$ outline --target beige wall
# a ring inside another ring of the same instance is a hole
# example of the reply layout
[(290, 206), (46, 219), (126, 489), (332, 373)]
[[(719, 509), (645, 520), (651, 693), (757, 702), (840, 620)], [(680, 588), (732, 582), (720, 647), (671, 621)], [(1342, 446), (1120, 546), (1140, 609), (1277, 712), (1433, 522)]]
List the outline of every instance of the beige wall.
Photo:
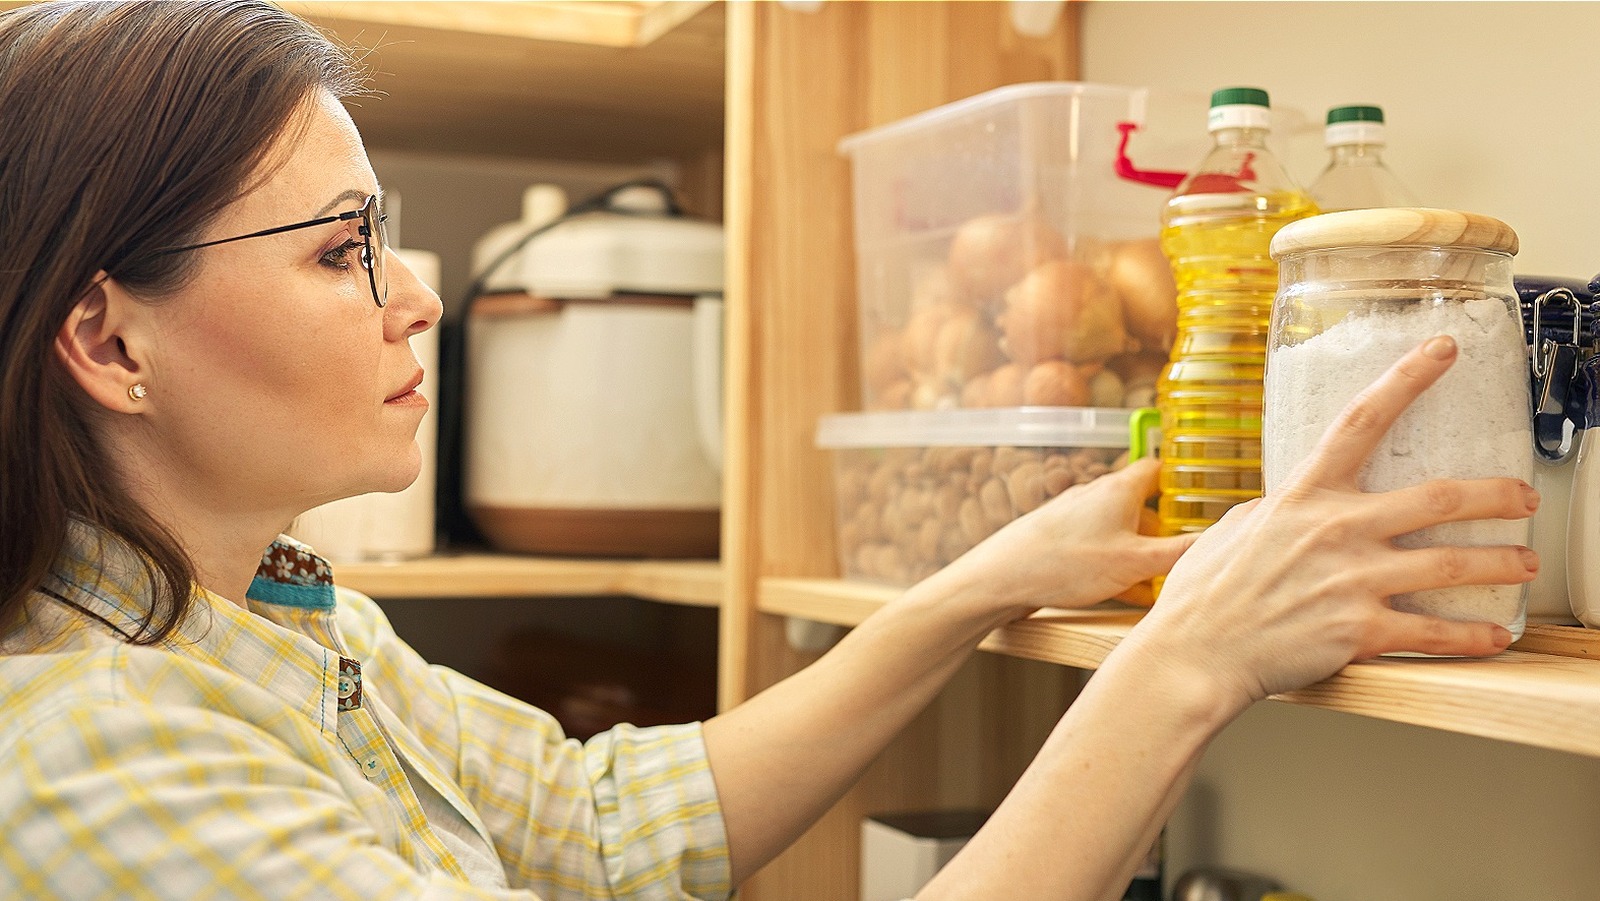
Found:
[[(1318, 122), (1328, 106), (1356, 102), (1381, 104), (1389, 118), (1389, 165), (1430, 205), (1480, 211), (1509, 221), (1523, 240), (1516, 271), (1586, 277), (1600, 271), (1600, 26), (1600, 3), (1150, 3), (1097, 1), (1083, 9), (1084, 80), (1204, 92), (1233, 83), (1266, 87), (1277, 106), (1294, 107), (1276, 144), (1294, 174), (1309, 182), (1325, 163)], [(1171, 831), (1169, 874), (1174, 875), (1198, 861), (1268, 873), (1322, 901), (1592, 901), (1600, 896), (1600, 761), (1326, 712), (1273, 705), (1258, 708), (1228, 731), (1208, 755)]]
[(1294, 173), (1309, 183), (1325, 162), (1319, 123), (1328, 106), (1364, 102), (1382, 105), (1389, 120), (1389, 164), (1429, 205), (1470, 210), (1504, 218), (1523, 239), (1518, 272), (1590, 276), (1600, 271), (1600, 170), (1600, 69), (1595, 49), (1600, 36), (1600, 3), (1110, 2), (1087, 2), (1083, 15), (1083, 78), (1092, 81), (1202, 91), (1237, 84), (1268, 88), (1275, 105), (1293, 107), (1311, 128), (1275, 141)]

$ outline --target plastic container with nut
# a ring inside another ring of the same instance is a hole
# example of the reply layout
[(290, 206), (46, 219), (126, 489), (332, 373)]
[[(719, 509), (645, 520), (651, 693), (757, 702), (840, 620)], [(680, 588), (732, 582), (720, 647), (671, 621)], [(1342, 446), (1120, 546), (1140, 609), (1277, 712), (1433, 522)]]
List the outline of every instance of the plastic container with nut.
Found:
[(997, 408), (1031, 405), (1117, 408), (1149, 405), (1175, 334), (1177, 312), (1172, 274), (1158, 244), (1162, 206), (1171, 190), (1153, 169), (1133, 170), (1130, 152), (1146, 167), (1190, 164), (1205, 147), (1187, 125), (1205, 114), (1204, 96), (1069, 81), (1007, 86), (843, 139), (840, 148), (852, 161), (862, 364), (863, 410)]
[(838, 550), (843, 576), (904, 586), (926, 578), (1008, 523), (1069, 488), (1109, 472), (1128, 452), (1130, 410), (1075, 408), (1012, 408), (991, 410), (903, 411), (838, 414), (822, 417), (817, 434), (817, 446), (834, 452)]

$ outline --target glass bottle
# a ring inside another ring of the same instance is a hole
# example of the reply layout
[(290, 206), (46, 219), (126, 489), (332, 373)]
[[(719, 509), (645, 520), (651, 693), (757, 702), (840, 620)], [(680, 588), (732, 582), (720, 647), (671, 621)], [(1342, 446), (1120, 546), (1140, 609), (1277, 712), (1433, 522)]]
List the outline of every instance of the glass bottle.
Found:
[(1325, 144), (1330, 154), (1330, 162), (1310, 188), (1310, 194), (1322, 212), (1384, 207), (1414, 207), (1419, 205), (1415, 196), (1383, 162), (1382, 151), (1386, 144), (1384, 116), (1382, 109), (1376, 106), (1343, 106), (1330, 109), (1326, 117)]
[(1156, 390), (1162, 428), (1159, 520), (1164, 535), (1203, 530), (1236, 504), (1260, 495), (1260, 440), (1262, 387), (1270, 310), (1278, 281), (1277, 266), (1269, 255), (1269, 243), (1281, 226), (1316, 213), (1315, 204), (1265, 145), (1270, 126), (1268, 93), (1256, 88), (1228, 88), (1213, 93), (1209, 124), (1215, 143), (1209, 154), (1179, 185), (1163, 211), (1162, 249), (1171, 263), (1178, 291), (1178, 335)]

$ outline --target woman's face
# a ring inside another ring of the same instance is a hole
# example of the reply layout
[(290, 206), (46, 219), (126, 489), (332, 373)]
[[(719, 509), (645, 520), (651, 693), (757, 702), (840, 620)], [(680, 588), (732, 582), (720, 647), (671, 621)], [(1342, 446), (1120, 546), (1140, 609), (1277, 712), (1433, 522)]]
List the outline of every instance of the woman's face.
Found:
[[(158, 461), (183, 480), (180, 491), (200, 493), (191, 501), (214, 510), (282, 513), (291, 516), (332, 499), (373, 491), (398, 491), (413, 482), (421, 467), (415, 435), (428, 402), (412, 390), (423, 374), (407, 339), (435, 324), (442, 311), (438, 298), (391, 252), (387, 257), (388, 304), (378, 308), (345, 222), (334, 223), (195, 250), (197, 272), (182, 290), (145, 308), (154, 319), (146, 334), (148, 409), (141, 421)], [(270, 160), (283, 162), (270, 176), (227, 208), (198, 241), (219, 239), (357, 209), (379, 187), (353, 123), (338, 100), (323, 93), (311, 104), (305, 130), (290, 129)]]

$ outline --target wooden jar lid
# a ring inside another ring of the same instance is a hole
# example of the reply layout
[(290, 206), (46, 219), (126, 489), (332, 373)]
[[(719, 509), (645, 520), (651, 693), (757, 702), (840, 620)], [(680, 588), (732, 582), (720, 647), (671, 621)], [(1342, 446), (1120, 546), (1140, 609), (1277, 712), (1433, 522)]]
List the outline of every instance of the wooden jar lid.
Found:
[(1518, 237), (1508, 224), (1489, 216), (1449, 210), (1414, 208), (1381, 208), (1328, 213), (1292, 222), (1277, 233), (1271, 242), (1270, 253), (1274, 261), (1286, 255), (1339, 248), (1380, 247), (1422, 247), (1472, 249), (1515, 255), (1519, 248)]

